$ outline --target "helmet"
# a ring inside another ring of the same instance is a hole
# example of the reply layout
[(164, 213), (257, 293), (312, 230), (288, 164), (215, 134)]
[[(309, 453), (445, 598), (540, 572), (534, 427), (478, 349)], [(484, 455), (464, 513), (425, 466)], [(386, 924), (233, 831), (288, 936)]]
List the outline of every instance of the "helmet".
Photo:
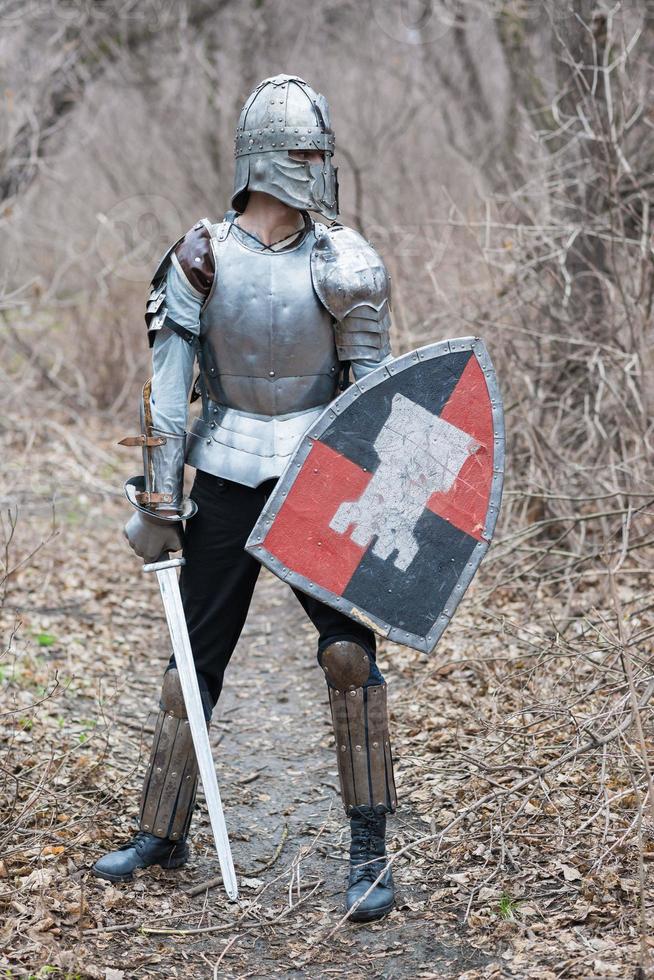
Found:
[[(332, 165), (335, 139), (330, 127), (328, 104), (324, 96), (315, 92), (302, 78), (281, 74), (262, 81), (247, 100), (241, 112), (235, 138), (236, 167), (232, 205), (240, 213), (246, 208), (248, 190), (266, 192), (292, 207), (318, 211), (330, 219), (338, 216), (338, 194), (337, 171)], [(288, 150), (321, 150), (325, 159), (320, 163), (291, 159)]]

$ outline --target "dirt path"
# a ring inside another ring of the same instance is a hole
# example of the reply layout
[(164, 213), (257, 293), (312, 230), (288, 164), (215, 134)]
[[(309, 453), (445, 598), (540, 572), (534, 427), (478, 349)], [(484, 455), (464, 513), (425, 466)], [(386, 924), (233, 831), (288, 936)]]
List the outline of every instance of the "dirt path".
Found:
[[(126, 513), (120, 499), (63, 496), (59, 505), (60, 532), (16, 581), (3, 612), (5, 630), (21, 621), (6, 662), (16, 684), (12, 695), (26, 719), (12, 744), (28, 757), (18, 769), (36, 789), (33, 818), (26, 819), (5, 858), (4, 873), (19, 885), (10, 908), (24, 922), (23, 943), (12, 944), (8, 976), (36, 975), (47, 966), (55, 976), (132, 977), (458, 977), (488, 959), (446, 925), (438, 926), (430, 900), (433, 889), (406, 861), (396, 867), (397, 908), (382, 925), (345, 925), (327, 939), (342, 915), (349, 829), (341, 808), (324, 678), (315, 660), (315, 632), (290, 590), (266, 571), (261, 575), (251, 613), (228, 673), (225, 691), (214, 714), (212, 740), (241, 891), (239, 905), (228, 904), (220, 887), (189, 896), (188, 890), (217, 874), (203, 801), (194, 820), (192, 860), (181, 872), (141, 873), (133, 885), (114, 887), (88, 876), (88, 867), (99, 854), (132, 834), (139, 790), (168, 644), (155, 580), (144, 577), (117, 532)], [(390, 825), (391, 850), (424, 833), (425, 826), (407, 799)], [(25, 494), (20, 515), (44, 535), (49, 514), (41, 503)], [(382, 654), (393, 706), (409, 683)], [(189, 935), (143, 933), (142, 928), (216, 929)], [(52, 767), (44, 772), (37, 752), (51, 753)], [(56, 675), (60, 686), (48, 697)], [(399, 784), (406, 782), (400, 759)]]

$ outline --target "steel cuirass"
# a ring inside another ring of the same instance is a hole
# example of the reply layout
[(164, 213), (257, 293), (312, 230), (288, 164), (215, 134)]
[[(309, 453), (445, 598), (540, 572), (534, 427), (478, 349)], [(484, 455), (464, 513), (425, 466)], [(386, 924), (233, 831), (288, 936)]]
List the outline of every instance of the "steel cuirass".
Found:
[(280, 475), (302, 434), (336, 394), (339, 365), (332, 316), (318, 298), (312, 282), (311, 255), (319, 228), (310, 226), (297, 245), (277, 253), (248, 247), (240, 235), (233, 234), (231, 219), (210, 227), (216, 267), (213, 288), (203, 308), (201, 318), (201, 369), (205, 400), (202, 418), (195, 420), (188, 435), (187, 463), (198, 468), (251, 486)]
[(304, 235), (297, 246), (278, 252), (250, 249), (230, 231), (232, 223), (227, 221), (215, 239), (216, 269), (213, 289), (202, 311), (202, 342), (207, 390), (212, 399), (228, 407), (269, 416), (277, 416), (325, 404), (333, 398), (338, 365), (332, 317), (315, 294), (312, 282), (310, 259), (315, 237), (312, 231)]

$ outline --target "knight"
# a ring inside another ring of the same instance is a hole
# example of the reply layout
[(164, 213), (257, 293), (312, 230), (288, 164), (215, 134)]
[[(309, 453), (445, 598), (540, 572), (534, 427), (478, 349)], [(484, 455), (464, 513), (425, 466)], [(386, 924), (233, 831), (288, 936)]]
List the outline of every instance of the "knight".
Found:
[[(124, 530), (131, 547), (144, 561), (184, 548), (180, 588), (207, 724), (222, 689), (225, 671), (244, 625), (260, 566), (243, 548), (268, 496), (305, 432), (352, 377), (357, 381), (390, 359), (390, 281), (381, 257), (359, 233), (338, 223), (338, 182), (333, 160), (335, 141), (326, 100), (298, 76), (280, 75), (261, 81), (242, 107), (235, 138), (235, 176), (231, 207), (219, 222), (204, 217), (170, 247), (154, 272), (145, 315), (152, 354), (152, 377), (142, 390), (140, 435), (123, 441), (143, 448), (144, 473), (126, 486), (134, 511)], [(386, 683), (376, 663), (375, 635), (369, 628), (305, 593), (293, 590), (318, 632), (318, 660), (327, 682), (343, 805), (351, 827), (350, 866), (346, 905), (356, 921), (371, 921), (389, 913), (394, 901), (393, 880), (385, 849), (386, 817), (397, 809), (389, 733)], [(139, 828), (134, 839), (96, 861), (94, 874), (114, 882), (130, 880), (135, 869), (158, 865), (171, 869), (185, 864), (198, 770), (173, 657), (163, 678), (159, 713), (141, 798)], [(190, 497), (184, 497), (184, 463), (196, 468)], [(201, 411), (187, 430), (189, 396), (200, 400)]]

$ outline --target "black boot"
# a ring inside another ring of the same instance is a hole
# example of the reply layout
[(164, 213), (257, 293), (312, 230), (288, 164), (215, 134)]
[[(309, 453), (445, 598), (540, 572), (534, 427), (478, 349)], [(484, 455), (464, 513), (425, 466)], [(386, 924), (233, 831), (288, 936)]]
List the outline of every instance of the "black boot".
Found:
[[(361, 896), (365, 894), (386, 865), (385, 833), (386, 825), (386, 814), (378, 814), (369, 806), (359, 806), (353, 808), (350, 814), (351, 823), (350, 872), (346, 901), (348, 911)], [(383, 917), (392, 909), (394, 902), (394, 891), (391, 867), (388, 867), (381, 879), (370, 893), (358, 906), (349, 918), (353, 921), (362, 922), (370, 921)]]
[(97, 877), (114, 882), (129, 881), (133, 879), (133, 870), (158, 865), (166, 869), (176, 868), (186, 864), (189, 854), (185, 838), (173, 841), (167, 838), (161, 838), (147, 832), (139, 831), (133, 839), (117, 850), (103, 856), (93, 866), (92, 873)]

